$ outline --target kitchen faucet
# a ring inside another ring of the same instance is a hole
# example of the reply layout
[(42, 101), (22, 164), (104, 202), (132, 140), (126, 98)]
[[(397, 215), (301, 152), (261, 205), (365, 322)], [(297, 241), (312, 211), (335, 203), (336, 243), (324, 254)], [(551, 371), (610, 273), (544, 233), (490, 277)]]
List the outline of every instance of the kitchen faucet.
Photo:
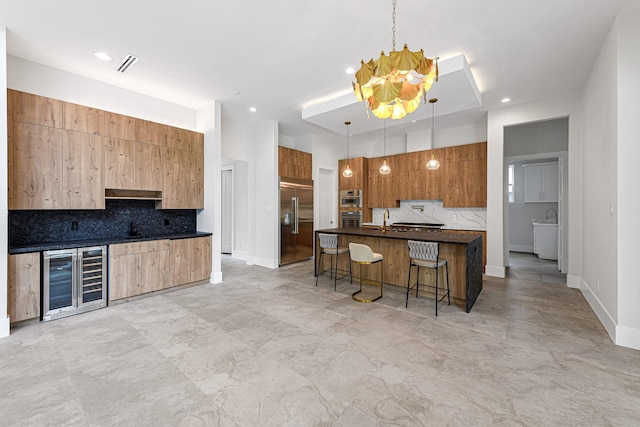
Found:
[(553, 216), (557, 223), (558, 217), (558, 215), (556, 210), (552, 208), (550, 208), (545, 211), (545, 219), (548, 220), (549, 220), (549, 211), (553, 212), (554, 216)]

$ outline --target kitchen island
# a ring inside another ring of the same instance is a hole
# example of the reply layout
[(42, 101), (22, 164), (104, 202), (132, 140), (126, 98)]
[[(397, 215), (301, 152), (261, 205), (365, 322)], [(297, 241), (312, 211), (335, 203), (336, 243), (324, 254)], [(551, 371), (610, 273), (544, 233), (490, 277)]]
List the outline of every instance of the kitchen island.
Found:
[[(315, 273), (329, 268), (329, 257), (323, 257), (323, 265), (319, 266), (319, 233), (338, 234), (339, 246), (348, 247), (348, 243), (361, 243), (370, 246), (374, 252), (380, 253), (384, 256), (383, 265), (383, 284), (399, 286), (406, 289), (410, 260), (407, 240), (414, 240), (440, 243), (440, 259), (446, 259), (449, 265), (449, 276), (452, 300), (455, 304), (464, 306), (467, 313), (471, 310), (482, 289), (482, 234), (462, 234), (443, 231), (396, 231), (354, 227), (316, 230), (315, 261)], [(432, 269), (421, 269), (420, 283), (430, 283), (434, 273)], [(365, 280), (380, 280), (379, 269), (367, 269)], [(340, 257), (339, 270), (349, 271), (348, 261), (347, 257)], [(414, 269), (412, 281), (416, 274)]]

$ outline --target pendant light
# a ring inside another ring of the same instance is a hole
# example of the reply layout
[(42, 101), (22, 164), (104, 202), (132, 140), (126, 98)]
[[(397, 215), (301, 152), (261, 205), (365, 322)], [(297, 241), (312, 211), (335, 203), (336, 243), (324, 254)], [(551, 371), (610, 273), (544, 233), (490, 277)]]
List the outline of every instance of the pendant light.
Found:
[(432, 151), (431, 155), (431, 159), (427, 162), (426, 167), (429, 170), (435, 170), (439, 169), (440, 165), (439, 161), (435, 159), (434, 148), (435, 150), (435, 103), (439, 100), (436, 98), (432, 98), (428, 101), (432, 104), (432, 118), (431, 139)]
[(383, 120), (383, 130), (384, 134), (383, 145), (383, 156), (385, 157), (383, 161), (383, 165), (381, 166), (379, 170), (380, 174), (385, 175), (389, 174), (391, 171), (390, 167), (387, 165), (386, 156), (386, 120), (387, 119)]
[(342, 173), (343, 177), (348, 178), (352, 177), (353, 176), (353, 172), (350, 167), (349, 162), (349, 126), (351, 123), (350, 121), (346, 121), (345, 124), (347, 129), (346, 134), (347, 156), (347, 165), (345, 169), (344, 169)]

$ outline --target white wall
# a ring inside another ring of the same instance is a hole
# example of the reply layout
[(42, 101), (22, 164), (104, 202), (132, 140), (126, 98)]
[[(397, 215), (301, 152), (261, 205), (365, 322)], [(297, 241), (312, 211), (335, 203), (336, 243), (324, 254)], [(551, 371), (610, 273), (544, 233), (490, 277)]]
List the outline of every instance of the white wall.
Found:
[(197, 219), (198, 230), (212, 233), (212, 259), (210, 283), (222, 283), (221, 260), (221, 183), (220, 169), (221, 163), (221, 108), (219, 102), (213, 102), (198, 109), (196, 119), (197, 131), (204, 134), (204, 209), (198, 212)]
[(252, 125), (249, 130), (250, 142), (253, 149), (253, 162), (255, 166), (255, 175), (253, 181), (255, 192), (255, 214), (254, 218), (255, 226), (253, 236), (255, 236), (253, 258), (255, 264), (276, 269), (279, 265), (279, 193), (278, 170), (278, 123), (273, 121), (264, 121)]
[(582, 175), (584, 190), (582, 207), (583, 215), (583, 266), (581, 287), (612, 337), (615, 336), (614, 326), (618, 315), (617, 303), (618, 299), (617, 286), (617, 258), (616, 217), (610, 214), (610, 203), (617, 207), (616, 185), (617, 95), (617, 33), (614, 27), (606, 41), (583, 89), (583, 153), (584, 171)]
[[(7, 190), (8, 186), (7, 179), (7, 120), (0, 120), (0, 247), (3, 248), (0, 258), (0, 338), (8, 336), (10, 331), (10, 320), (8, 316), (8, 288), (7, 283), (8, 271), (7, 267), (8, 253), (8, 195)], [(7, 113), (7, 105), (6, 90), (7, 86), (6, 41), (6, 27), (0, 24), (0, 117), (5, 117)]]
[(106, 84), (70, 73), (11, 56), (7, 56), (7, 62), (8, 88), (100, 109), (190, 130), (196, 130), (196, 114), (194, 110), (165, 101)]
[(638, 99), (640, 99), (640, 80), (637, 73), (640, 68), (640, 8), (636, 8), (619, 16), (618, 77), (618, 101), (617, 190), (618, 280), (618, 329), (616, 335), (616, 343), (635, 348), (640, 350), (640, 312), (638, 308), (640, 301), (640, 290), (637, 267), (638, 241), (640, 241), (640, 227), (638, 223), (638, 212), (640, 212), (640, 199), (637, 186), (640, 181), (640, 169), (637, 164), (640, 157), (640, 121), (638, 117)]

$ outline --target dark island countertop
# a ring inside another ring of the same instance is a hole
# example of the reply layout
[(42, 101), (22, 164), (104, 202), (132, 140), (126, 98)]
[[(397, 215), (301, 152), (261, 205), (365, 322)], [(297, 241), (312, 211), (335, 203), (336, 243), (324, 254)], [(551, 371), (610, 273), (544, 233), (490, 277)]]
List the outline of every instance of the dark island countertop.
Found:
[(92, 239), (58, 242), (45, 242), (34, 244), (11, 246), (9, 248), (9, 254), (17, 254), (63, 249), (107, 245), (123, 243), (129, 243), (142, 241), (163, 240), (165, 239), (174, 240), (190, 238), (211, 236), (213, 233), (205, 232), (201, 232), (197, 231), (192, 233), (171, 234), (157, 235), (147, 235), (127, 237), (119, 237)]
[(317, 233), (328, 233), (374, 237), (409, 240), (427, 241), (444, 243), (465, 244), (473, 243), (476, 239), (483, 237), (480, 233), (476, 234), (467, 234), (455, 233), (444, 231), (394, 231), (388, 230), (384, 232), (378, 229), (359, 227), (352, 227), (348, 228), (339, 228), (316, 230)]

